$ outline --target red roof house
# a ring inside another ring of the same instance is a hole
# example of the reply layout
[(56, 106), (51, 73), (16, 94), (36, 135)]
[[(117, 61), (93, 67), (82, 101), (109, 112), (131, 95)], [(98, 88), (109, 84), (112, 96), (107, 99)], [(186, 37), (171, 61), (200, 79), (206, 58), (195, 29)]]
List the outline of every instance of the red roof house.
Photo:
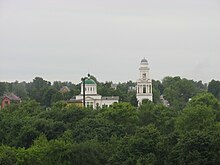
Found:
[(4, 107), (11, 104), (12, 103), (20, 103), (21, 101), (21, 99), (19, 97), (12, 93), (9, 94), (5, 95), (4, 95), (1, 102), (1, 108), (5, 108)]

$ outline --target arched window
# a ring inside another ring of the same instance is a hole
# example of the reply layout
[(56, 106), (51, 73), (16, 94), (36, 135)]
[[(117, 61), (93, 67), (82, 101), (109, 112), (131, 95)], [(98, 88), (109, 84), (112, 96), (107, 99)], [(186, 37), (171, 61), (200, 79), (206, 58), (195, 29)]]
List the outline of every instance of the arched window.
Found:
[(99, 103), (96, 103), (96, 108), (99, 108)]
[(146, 81), (146, 73), (143, 73), (142, 77), (144, 81), (145, 79)]
[(146, 93), (146, 85), (143, 85), (143, 93)]

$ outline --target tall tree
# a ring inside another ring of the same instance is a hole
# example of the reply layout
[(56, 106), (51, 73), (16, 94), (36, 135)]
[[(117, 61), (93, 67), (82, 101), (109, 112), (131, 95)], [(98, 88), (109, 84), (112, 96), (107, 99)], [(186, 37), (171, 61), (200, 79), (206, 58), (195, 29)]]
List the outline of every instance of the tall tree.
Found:
[(2, 82), (0, 82), (0, 96), (2, 96), (6, 91), (6, 83)]
[(43, 99), (42, 100), (44, 94), (48, 89), (51, 85), (51, 83), (47, 81), (40, 77), (34, 77), (36, 78), (32, 81), (34, 82), (29, 83), (28, 86), (28, 90), (29, 96), (31, 99), (35, 99), (36, 101), (41, 103), (42, 105), (44, 104)]
[(220, 99), (220, 81), (218, 81), (212, 80), (208, 85), (208, 92), (212, 93), (216, 98)]

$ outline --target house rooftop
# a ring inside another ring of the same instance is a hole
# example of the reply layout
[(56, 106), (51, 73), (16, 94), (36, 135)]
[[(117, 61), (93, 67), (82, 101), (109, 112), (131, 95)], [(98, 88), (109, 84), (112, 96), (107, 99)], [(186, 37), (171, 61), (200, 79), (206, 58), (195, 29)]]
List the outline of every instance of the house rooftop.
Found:
[(6, 97), (11, 100), (14, 101), (21, 101), (21, 98), (20, 98), (13, 93), (11, 93), (4, 95), (3, 98)]

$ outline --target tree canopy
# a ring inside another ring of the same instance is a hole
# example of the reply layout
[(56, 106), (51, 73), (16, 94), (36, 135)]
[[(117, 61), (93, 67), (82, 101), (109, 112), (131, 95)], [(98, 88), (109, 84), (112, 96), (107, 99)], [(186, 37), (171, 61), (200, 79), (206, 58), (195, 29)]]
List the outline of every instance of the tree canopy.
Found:
[[(107, 95), (117, 94), (121, 96), (121, 101), (110, 106), (97, 109), (86, 108), (74, 106), (69, 106), (63, 101), (75, 95), (79, 94), (80, 88), (80, 84), (74, 84), (67, 82), (54, 82), (53, 84), (41, 78), (35, 78), (31, 83), (21, 82), (8, 83), (6, 82), (0, 82), (0, 92), (3, 94), (11, 91), (22, 95), (23, 101), (19, 104), (13, 104), (0, 110), (0, 164), (5, 165), (27, 165), (31, 164), (35, 165), (58, 165), (62, 164), (67, 165), (74, 164), (103, 165), (120, 164), (143, 165), (147, 164), (155, 165), (198, 164), (211, 165), (220, 164), (220, 104), (218, 96), (211, 91), (206, 89), (206, 85), (198, 82), (177, 77), (166, 77), (162, 82), (158, 81), (153, 81), (153, 87), (157, 94), (154, 103), (148, 100), (144, 100), (140, 107), (135, 106), (135, 91), (131, 90), (130, 86), (136, 86), (133, 82), (119, 83), (117, 89), (113, 89), (110, 82), (101, 83), (96, 80), (99, 85), (99, 92), (105, 94), (105, 88)], [(160, 94), (171, 103), (169, 107), (164, 106), (160, 99)], [(60, 92), (61, 86), (66, 86), (71, 90), (65, 93)]]

